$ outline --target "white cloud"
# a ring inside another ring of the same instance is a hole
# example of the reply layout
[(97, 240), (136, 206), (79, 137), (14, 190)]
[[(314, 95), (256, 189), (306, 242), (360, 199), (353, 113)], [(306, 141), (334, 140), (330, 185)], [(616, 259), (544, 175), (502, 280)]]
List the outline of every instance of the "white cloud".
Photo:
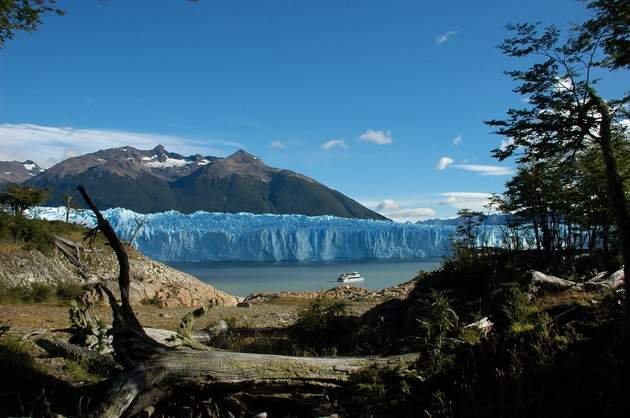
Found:
[(457, 146), (461, 144), (463, 140), (463, 136), (460, 134), (458, 135), (452, 139), (452, 144), (453, 146)]
[(484, 206), (488, 204), (491, 193), (471, 192), (447, 192), (439, 194), (445, 198), (438, 203), (441, 205), (447, 205), (452, 206), (458, 209), (485, 210)]
[(277, 140), (273, 140), (269, 145), (271, 148), (280, 149), (286, 149), (286, 145), (281, 141)]
[(372, 142), (379, 145), (385, 145), (393, 143), (393, 138), (390, 131), (374, 130), (368, 129), (359, 136), (360, 141)]
[(435, 40), (438, 45), (440, 45), (446, 42), (453, 36), (459, 33), (457, 32), (459, 31), (449, 31), (445, 33), (438, 36), (437, 36)]
[(446, 156), (442, 156), (444, 157), (441, 157), (437, 164), (436, 163), (435, 169), (440, 171), (444, 170), (450, 165), (454, 163), (454, 160), (451, 158)]
[(399, 201), (392, 199), (386, 199), (379, 202), (377, 201), (363, 201), (362, 204), (397, 222), (414, 222), (436, 216), (436, 212), (434, 209), (426, 207), (415, 207), (419, 202), (408, 202), (402, 203)]
[(383, 215), (397, 222), (415, 222), (436, 216), (436, 211), (431, 208), (409, 208), (407, 209), (402, 209), (394, 211), (390, 211), (378, 212)]
[(229, 153), (214, 146), (220, 146), (230, 148), (242, 148), (243, 144), (227, 141), (210, 139), (200, 140), (170, 135), (143, 133), (103, 129), (81, 129), (69, 127), (56, 127), (31, 124), (0, 124), (0, 160), (20, 160), (31, 159), (47, 167), (66, 158), (112, 147), (130, 146), (142, 149), (149, 149), (161, 144), (172, 151), (184, 154), (192, 154), (197, 153), (224, 156)]
[(513, 174), (513, 169), (509, 167), (498, 166), (492, 165), (468, 164), (456, 164), (451, 167), (467, 171), (475, 172), (485, 176), (504, 176)]
[(400, 209), (400, 204), (399, 202), (392, 199), (385, 199), (376, 206), (376, 210), (381, 211), (396, 210)]
[(557, 91), (571, 91), (574, 87), (572, 79), (570, 77), (566, 77), (564, 78), (557, 78), (556, 81), (555, 86)]
[(328, 151), (334, 148), (347, 149), (348, 149), (348, 147), (343, 139), (332, 139), (320, 145), (322, 150)]

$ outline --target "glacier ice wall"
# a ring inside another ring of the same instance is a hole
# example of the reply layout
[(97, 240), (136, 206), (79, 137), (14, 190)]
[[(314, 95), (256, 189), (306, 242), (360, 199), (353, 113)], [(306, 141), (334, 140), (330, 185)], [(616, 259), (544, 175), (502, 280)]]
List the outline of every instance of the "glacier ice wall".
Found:
[[(450, 225), (430, 225), (404, 224), (385, 221), (340, 218), (329, 216), (310, 217), (302, 215), (264, 215), (197, 212), (192, 214), (184, 214), (174, 211), (144, 215), (139, 215), (130, 210), (117, 208), (102, 212), (122, 239), (130, 240), (136, 226), (135, 219), (142, 218), (147, 222), (134, 238), (134, 245), (147, 255), (162, 261), (285, 261), (292, 261), (378, 258), (382, 259), (440, 257), (447, 253), (455, 227)], [(65, 219), (65, 208), (37, 208), (31, 211), (31, 216), (49, 219)], [(89, 226), (95, 223), (90, 211), (76, 210), (71, 213), (71, 221)], [(488, 237), (491, 243), (498, 241), (492, 232)]]

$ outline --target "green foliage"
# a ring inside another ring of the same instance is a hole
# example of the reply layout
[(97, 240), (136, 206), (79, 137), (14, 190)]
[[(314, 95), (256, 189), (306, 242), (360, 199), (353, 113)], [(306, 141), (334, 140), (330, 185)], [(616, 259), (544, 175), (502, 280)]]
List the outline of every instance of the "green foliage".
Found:
[(585, 32), (583, 35), (583, 43), (594, 42), (593, 34), (599, 34), (605, 48), (606, 56), (603, 65), (613, 69), (630, 68), (630, 8), (626, 0), (596, 0), (589, 3), (588, 8), (595, 11), (595, 15), (585, 23)]
[(150, 298), (144, 298), (139, 302), (143, 305), (161, 307), (163, 306), (162, 300), (156, 295)]
[(296, 342), (298, 350), (303, 354), (322, 354), (335, 355), (337, 351), (346, 349), (348, 343), (357, 330), (357, 318), (346, 314), (348, 307), (346, 302), (322, 297), (318, 297), (305, 308), (298, 312), (298, 317), (295, 323), (290, 329), (290, 335)]
[(0, 303), (9, 304), (34, 303), (66, 303), (71, 300), (76, 298), (85, 292), (83, 287), (77, 283), (67, 282), (53, 285), (41, 283), (34, 283), (28, 286), (16, 287), (6, 287), (0, 283)]
[(11, 376), (17, 376), (25, 370), (37, 370), (39, 369), (33, 359), (29, 354), (24, 342), (17, 338), (9, 335), (0, 336), (0, 363), (3, 367), (3, 379), (7, 379)]
[(379, 416), (414, 417), (421, 416), (422, 406), (418, 397), (418, 392), (424, 379), (417, 369), (400, 365), (392, 367), (371, 366), (351, 375), (349, 381), (349, 393), (344, 398), (346, 399), (344, 407), (353, 413), (353, 416)]
[(30, 219), (23, 216), (14, 216), (0, 210), (0, 243), (9, 243), (18, 245), (27, 250), (36, 250), (46, 253), (50, 252), (53, 248), (52, 243), (55, 236), (60, 236), (69, 238), (74, 240), (78, 240), (82, 238), (87, 230), (84, 227), (59, 221), (52, 221), (36, 219)]
[(35, 31), (42, 22), (42, 15), (49, 13), (54, 13), (58, 15), (64, 15), (63, 11), (55, 7), (56, 0), (2, 0), (0, 3), (0, 48), (2, 48), (6, 42), (14, 37), (16, 31), (22, 31), (31, 32)]
[[(628, 118), (627, 104), (630, 99), (626, 92), (618, 91), (619, 99), (602, 96), (597, 90), (599, 79), (611, 69), (628, 69), (628, 39), (630, 15), (627, 1), (601, 0), (588, 4), (597, 13), (588, 21), (563, 32), (553, 25), (542, 29), (539, 24), (524, 23), (506, 26), (512, 35), (498, 47), (509, 57), (526, 58), (529, 67), (506, 72), (518, 84), (514, 91), (527, 98), (525, 107), (508, 109), (505, 119), (485, 122), (496, 129), (495, 133), (506, 138), (501, 147), (491, 151), (500, 160), (515, 156), (521, 166), (515, 178), (508, 183), (503, 210), (523, 217), (523, 224), (532, 223), (536, 248), (544, 253), (544, 259), (551, 264), (564, 253), (600, 247), (607, 257), (611, 225), (613, 218), (625, 266), (630, 265), (630, 214), (627, 203), (627, 170), (630, 151), (627, 146), (628, 130), (623, 121)], [(594, 172), (592, 161), (600, 155), (602, 163)]]
[(46, 201), (49, 195), (49, 191), (31, 186), (13, 184), (9, 184), (0, 195), (0, 205), (4, 208), (8, 208), (15, 216), (22, 215), (26, 209), (39, 205)]
[(90, 371), (89, 365), (84, 362), (77, 361), (65, 359), (63, 369), (68, 379), (72, 382), (91, 383), (95, 383), (103, 379), (104, 376), (99, 375), (94, 373)]

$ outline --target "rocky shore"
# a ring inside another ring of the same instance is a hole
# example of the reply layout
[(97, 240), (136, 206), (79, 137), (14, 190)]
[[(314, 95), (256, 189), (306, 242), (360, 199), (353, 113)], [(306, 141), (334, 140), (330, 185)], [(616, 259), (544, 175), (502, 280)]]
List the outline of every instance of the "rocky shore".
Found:
[(337, 299), (361, 302), (373, 302), (391, 299), (402, 299), (407, 297), (414, 287), (418, 279), (415, 278), (406, 282), (379, 290), (368, 289), (360, 287), (348, 285), (340, 285), (324, 291), (294, 291), (264, 292), (249, 294), (243, 301), (243, 303), (256, 304), (267, 303), (279, 298), (313, 299), (319, 297), (325, 297)]

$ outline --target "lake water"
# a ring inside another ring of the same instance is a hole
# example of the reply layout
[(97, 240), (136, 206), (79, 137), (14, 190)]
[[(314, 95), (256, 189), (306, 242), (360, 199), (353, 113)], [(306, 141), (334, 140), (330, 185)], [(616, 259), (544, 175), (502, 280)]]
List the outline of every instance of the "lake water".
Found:
[(372, 289), (380, 289), (404, 282), (416, 276), (419, 271), (431, 271), (441, 267), (442, 258), (424, 258), (422, 259), (396, 260), (366, 260), (344, 261), (304, 262), (217, 262), (168, 263), (174, 268), (192, 275), (221, 290), (237, 296), (246, 296), (252, 293), (264, 291), (301, 290), (326, 290), (339, 284), (336, 280), (340, 273), (358, 271), (366, 280), (355, 285)]

